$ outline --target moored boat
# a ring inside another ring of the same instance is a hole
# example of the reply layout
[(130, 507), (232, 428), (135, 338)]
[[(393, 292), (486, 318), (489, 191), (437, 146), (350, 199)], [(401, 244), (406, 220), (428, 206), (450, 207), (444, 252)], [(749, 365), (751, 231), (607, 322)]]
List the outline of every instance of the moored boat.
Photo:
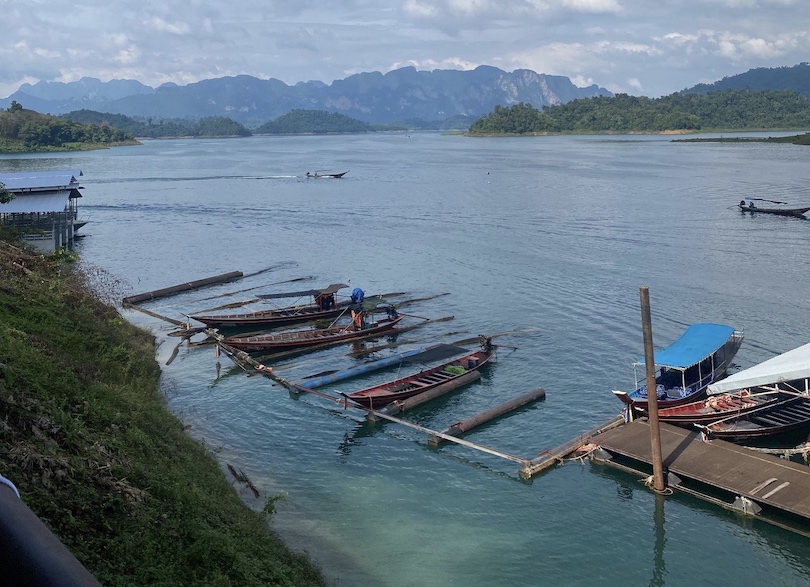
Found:
[(703, 400), (692, 402), (686, 404), (659, 409), (658, 416), (660, 421), (683, 426), (690, 427), (694, 424), (703, 424), (713, 422), (723, 418), (741, 415), (769, 404), (775, 403), (789, 397), (778, 393), (752, 393), (746, 389), (735, 393), (723, 394), (709, 397)]
[(490, 339), (486, 338), (482, 344), (482, 350), (470, 353), (464, 356), (414, 374), (348, 394), (341, 393), (344, 397), (356, 403), (372, 409), (384, 406), (394, 401), (406, 399), (426, 392), (440, 386), (458, 380), (467, 374), (480, 369), (490, 361), (493, 349)]
[(360, 326), (354, 321), (349, 325), (320, 329), (297, 330), (263, 335), (225, 338), (223, 342), (236, 349), (248, 352), (277, 352), (338, 343), (346, 341), (368, 338), (391, 330), (402, 320), (402, 316), (394, 316)]
[(712, 422), (700, 427), (710, 436), (738, 443), (745, 443), (771, 437), (780, 436), (799, 429), (810, 428), (810, 396), (796, 395), (751, 411)]
[(263, 299), (273, 299), (310, 296), (314, 299), (312, 303), (246, 313), (222, 314), (195, 314), (188, 317), (213, 328), (271, 327), (294, 324), (309, 321), (335, 318), (353, 308), (357, 309), (364, 300), (364, 293), (356, 287), (350, 299), (343, 301), (336, 301), (336, 295), (339, 290), (349, 286), (345, 284), (332, 284), (326, 288), (317, 290), (311, 290), (274, 294), (269, 294), (258, 296)]
[(771, 393), (779, 399), (742, 413), (723, 418), (701, 426), (707, 435), (741, 443), (779, 436), (801, 428), (810, 428), (810, 343), (767, 360), (753, 367), (738, 372), (709, 386), (708, 393), (712, 396), (748, 390), (755, 395), (762, 393)]
[[(700, 323), (690, 325), (680, 338), (666, 348), (655, 351), (654, 356), (656, 371), (656, 396), (658, 405), (661, 409), (693, 402), (705, 397), (707, 386), (725, 375), (743, 340), (743, 333), (730, 326), (717, 324)], [(647, 396), (647, 386), (644, 381), (645, 363), (643, 357), (633, 364), (636, 386), (632, 392), (613, 390), (614, 394), (625, 403), (640, 411), (646, 411), (648, 403)]]

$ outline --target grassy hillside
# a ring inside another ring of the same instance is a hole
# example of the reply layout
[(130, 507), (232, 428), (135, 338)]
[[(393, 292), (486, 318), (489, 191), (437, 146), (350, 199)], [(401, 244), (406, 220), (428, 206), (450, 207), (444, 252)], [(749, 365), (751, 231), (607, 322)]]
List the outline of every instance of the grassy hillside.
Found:
[(319, 573), (305, 557), (292, 554), (266, 528), (266, 514), (257, 514), (245, 507), (213, 458), (183, 430), (182, 423), (166, 409), (158, 384), (159, 368), (155, 360), (153, 336), (128, 324), (114, 309), (89, 291), (87, 275), (75, 270), (71, 254), (34, 255), (0, 239), (0, 471), (17, 485), (26, 504), (40, 517), (102, 584), (109, 586), (164, 585), (306, 586), (323, 584)]

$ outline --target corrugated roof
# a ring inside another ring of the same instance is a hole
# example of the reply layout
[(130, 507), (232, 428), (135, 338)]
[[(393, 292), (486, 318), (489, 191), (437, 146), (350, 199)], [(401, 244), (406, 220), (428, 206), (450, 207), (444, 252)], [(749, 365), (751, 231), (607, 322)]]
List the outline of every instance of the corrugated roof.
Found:
[(61, 190), (57, 192), (25, 194), (15, 197), (11, 202), (4, 204), (0, 204), (0, 213), (36, 213), (61, 212), (65, 210), (69, 201), (70, 190)]
[(12, 191), (25, 190), (35, 190), (64, 188), (70, 186), (74, 187), (78, 182), (77, 178), (83, 175), (81, 170), (76, 169), (70, 170), (43, 171), (33, 171), (10, 173), (0, 173), (0, 180), (8, 190)]

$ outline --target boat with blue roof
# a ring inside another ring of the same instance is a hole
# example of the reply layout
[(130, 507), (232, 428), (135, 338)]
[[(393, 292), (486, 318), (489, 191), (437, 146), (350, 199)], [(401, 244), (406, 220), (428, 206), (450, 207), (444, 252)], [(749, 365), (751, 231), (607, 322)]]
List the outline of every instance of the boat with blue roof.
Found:
[[(707, 323), (691, 324), (677, 340), (668, 346), (654, 352), (654, 357), (656, 372), (656, 395), (658, 406), (664, 408), (677, 406), (696, 401), (707, 396), (707, 386), (724, 377), (744, 338), (743, 332), (727, 325)], [(648, 403), (648, 391), (646, 383), (646, 370), (644, 357), (633, 363), (635, 382), (635, 389), (629, 392), (613, 390), (614, 395), (637, 411), (646, 411)]]

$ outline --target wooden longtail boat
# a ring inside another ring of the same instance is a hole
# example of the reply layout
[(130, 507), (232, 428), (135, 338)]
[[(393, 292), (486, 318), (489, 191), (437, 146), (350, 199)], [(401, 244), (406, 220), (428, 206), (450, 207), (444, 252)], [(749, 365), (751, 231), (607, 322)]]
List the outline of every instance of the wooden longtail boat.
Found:
[(313, 303), (246, 313), (201, 315), (190, 315), (189, 318), (201, 322), (210, 328), (223, 328), (270, 327), (294, 324), (308, 321), (334, 318), (363, 302), (354, 298), (336, 303), (335, 295), (341, 289), (349, 286), (344, 284), (332, 284), (326, 288), (318, 290), (312, 290), (257, 296), (263, 299), (272, 299), (309, 296), (313, 296)]
[[(696, 401), (705, 397), (707, 386), (724, 376), (733, 358), (736, 354), (743, 340), (743, 334), (730, 326), (715, 324), (692, 324), (674, 343), (663, 349), (655, 351), (654, 359), (657, 372), (656, 381), (656, 397), (660, 409), (676, 406)], [(616, 396), (635, 410), (644, 412), (647, 408), (647, 386), (643, 379), (645, 368), (644, 357), (633, 364), (636, 384), (636, 390), (629, 392), (612, 390)], [(639, 367), (643, 378), (639, 378)]]
[(703, 400), (658, 410), (659, 421), (691, 428), (693, 424), (704, 424), (713, 422), (724, 418), (741, 415), (767, 405), (781, 401), (792, 396), (775, 393), (752, 393), (746, 390), (735, 393), (716, 395)]
[(338, 173), (329, 173), (325, 174), (317, 172), (313, 174), (309, 172), (305, 173), (307, 178), (341, 178), (348, 173), (348, 169), (347, 171)]
[(787, 208), (759, 207), (754, 204), (753, 200), (758, 200), (780, 204), (787, 204), (783, 202), (771, 200), (766, 200), (762, 198), (748, 198), (749, 202), (746, 206), (745, 200), (741, 200), (738, 206), (742, 211), (754, 213), (760, 213), (805, 218), (804, 214), (810, 211), (810, 206), (794, 208)]
[(386, 318), (370, 324), (364, 328), (357, 328), (353, 323), (349, 325), (322, 329), (314, 329), (291, 331), (264, 335), (240, 337), (228, 337), (223, 342), (234, 348), (248, 352), (271, 352), (301, 349), (311, 346), (328, 344), (371, 337), (391, 330), (402, 319), (402, 315), (391, 318)]
[(726, 418), (701, 426), (709, 436), (723, 439), (738, 443), (744, 443), (768, 437), (780, 435), (805, 427), (810, 427), (810, 396), (797, 395), (743, 414)]
[(379, 408), (397, 400), (403, 400), (420, 394), (457, 379), (470, 372), (478, 370), (489, 362), (493, 348), (488, 338), (482, 345), (482, 350), (471, 353), (459, 358), (405, 377), (392, 381), (347, 394), (341, 393), (347, 399), (372, 409)]
[(752, 410), (713, 421), (700, 427), (710, 436), (741, 443), (779, 436), (804, 427), (810, 428), (810, 343), (767, 360), (753, 367), (738, 372), (709, 386), (708, 393), (713, 396), (745, 389), (772, 392), (779, 398), (777, 402), (770, 402)]

